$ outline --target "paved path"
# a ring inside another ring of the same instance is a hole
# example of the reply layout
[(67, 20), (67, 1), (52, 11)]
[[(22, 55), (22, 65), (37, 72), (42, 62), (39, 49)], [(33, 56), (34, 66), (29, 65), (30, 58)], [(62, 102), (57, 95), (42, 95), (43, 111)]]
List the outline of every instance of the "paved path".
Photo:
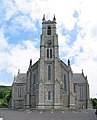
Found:
[(66, 111), (68, 110), (65, 111), (65, 110), (56, 111), (52, 110), (48, 111), (44, 111), (40, 110), (41, 111), (32, 110), (34, 111), (28, 110), (21, 110), (23, 109), (19, 110), (4, 109), (0, 109), (0, 120), (97, 120), (96, 116), (95, 115), (95, 110), (77, 110), (75, 111), (76, 110), (69, 111), (71, 110)]

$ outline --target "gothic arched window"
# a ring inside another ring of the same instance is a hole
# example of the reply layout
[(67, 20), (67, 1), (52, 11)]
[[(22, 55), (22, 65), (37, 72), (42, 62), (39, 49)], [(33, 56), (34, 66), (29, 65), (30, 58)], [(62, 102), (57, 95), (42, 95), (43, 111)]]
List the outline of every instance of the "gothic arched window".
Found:
[(47, 31), (47, 35), (51, 35), (51, 28), (52, 27), (48, 26)]
[(47, 58), (49, 58), (49, 49), (47, 49)]
[(22, 86), (18, 86), (17, 88), (18, 92), (18, 98), (24, 97), (23, 96), (23, 87)]
[(48, 91), (48, 100), (51, 100), (51, 91)]
[(83, 100), (84, 98), (84, 86), (80, 86), (80, 100)]
[(52, 49), (50, 49), (50, 58), (52, 58)]
[(64, 91), (66, 94), (66, 88), (67, 90), (66, 86), (67, 88), (66, 83), (66, 75), (64, 73)]
[(48, 69), (48, 80), (51, 80), (51, 68), (49, 64)]
[(34, 73), (33, 78), (33, 93), (35, 96), (36, 92), (36, 75)]

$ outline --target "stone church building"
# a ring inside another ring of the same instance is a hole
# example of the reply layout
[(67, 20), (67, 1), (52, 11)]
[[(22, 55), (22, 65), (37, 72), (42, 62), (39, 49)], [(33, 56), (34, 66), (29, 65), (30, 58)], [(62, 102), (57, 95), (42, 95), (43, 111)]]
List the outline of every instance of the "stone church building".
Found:
[(56, 109), (75, 108), (88, 108), (89, 106), (89, 86), (87, 78), (87, 76), (84, 76), (83, 70), (82, 69), (82, 73), (73, 73), (72, 68), (71, 70), (70, 60), (68, 60), (66, 65), (59, 57), (59, 50), (58, 39), (58, 35), (56, 32), (56, 19), (54, 15), (53, 20), (45, 20), (45, 16), (43, 16), (42, 23), (42, 32), (40, 36), (40, 57), (38, 61), (34, 64), (32, 64), (32, 60), (30, 60), (30, 62), (27, 73), (21, 73), (19, 71), (17, 75), (14, 79), (12, 87), (12, 99), (11, 106), (14, 108), (27, 108), (46, 109)]

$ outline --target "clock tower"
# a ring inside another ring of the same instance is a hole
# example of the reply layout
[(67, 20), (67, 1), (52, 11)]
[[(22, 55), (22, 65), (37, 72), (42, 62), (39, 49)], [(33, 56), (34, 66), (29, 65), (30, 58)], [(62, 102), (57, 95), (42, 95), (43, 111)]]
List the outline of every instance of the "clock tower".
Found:
[(51, 20), (47, 20), (46, 22), (45, 17), (45, 15), (44, 14), (42, 21), (42, 33), (40, 39), (40, 60), (39, 75), (40, 73), (39, 80), (39, 102), (38, 107), (43, 108), (41, 107), (46, 108), (47, 107), (53, 108), (62, 106), (60, 104), (60, 80), (59, 78), (61, 74), (60, 74), (59, 57), (59, 51), (58, 40), (58, 36), (56, 32), (56, 21), (55, 14), (52, 21)]
[(45, 19), (45, 15), (44, 14), (42, 21), (42, 31), (40, 43), (40, 58), (44, 58), (44, 60), (48, 60), (53, 61), (54, 59), (59, 57), (58, 44), (58, 35), (56, 33), (56, 20), (55, 15), (52, 21), (50, 20), (46, 21)]

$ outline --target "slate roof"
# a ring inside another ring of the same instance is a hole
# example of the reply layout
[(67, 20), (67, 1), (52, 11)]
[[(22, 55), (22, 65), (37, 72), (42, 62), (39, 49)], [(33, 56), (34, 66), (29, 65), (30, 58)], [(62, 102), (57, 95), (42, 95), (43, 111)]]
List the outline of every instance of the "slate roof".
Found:
[(83, 74), (79, 73), (74, 73), (73, 76), (73, 82), (76, 83), (87, 83), (87, 81)]
[(14, 80), (14, 83), (26, 83), (27, 77), (25, 73), (21, 73), (17, 75)]

